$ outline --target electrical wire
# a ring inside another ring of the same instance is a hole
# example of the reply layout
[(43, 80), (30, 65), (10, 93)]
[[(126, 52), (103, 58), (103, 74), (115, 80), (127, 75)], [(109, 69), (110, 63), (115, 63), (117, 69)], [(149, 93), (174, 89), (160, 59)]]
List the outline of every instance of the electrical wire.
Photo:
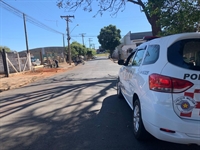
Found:
[(58, 31), (46, 25), (30, 16), (24, 13), (13, 7), (1, 0), (0, 1), (3, 5), (0, 5), (1, 6), (6, 10), (21, 18), (23, 18), (23, 13), (25, 16), (25, 20), (30, 23), (41, 28), (49, 31), (52, 32), (56, 33), (61, 34), (63, 35), (64, 33)]

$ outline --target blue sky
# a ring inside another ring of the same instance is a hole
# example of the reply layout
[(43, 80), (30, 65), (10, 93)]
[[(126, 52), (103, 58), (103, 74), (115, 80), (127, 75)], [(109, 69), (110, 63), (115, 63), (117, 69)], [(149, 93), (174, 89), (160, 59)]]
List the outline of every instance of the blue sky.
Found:
[[(99, 35), (101, 28), (102, 28), (111, 24), (116, 26), (117, 28), (121, 30), (121, 35), (122, 37), (130, 31), (132, 33), (137, 32), (141, 32), (150, 31), (151, 29), (150, 25), (147, 20), (144, 14), (140, 11), (140, 7), (131, 3), (127, 3), (126, 9), (122, 12), (118, 13), (117, 17), (114, 18), (110, 16), (110, 12), (105, 12), (102, 17), (99, 15), (94, 18), (93, 17), (96, 13), (98, 9), (97, 5), (94, 5), (92, 13), (86, 12), (81, 8), (74, 12), (68, 12), (63, 9), (59, 9), (56, 5), (56, 0), (4, 0), (4, 2), (8, 4), (29, 16), (41, 22), (51, 28), (62, 33), (66, 34), (66, 21), (59, 16), (72, 15), (76, 18), (71, 18), (71, 22), (69, 24), (71, 34), (71, 38), (70, 42), (76, 41), (82, 44), (82, 40), (81, 33), (85, 33), (84, 42), (87, 48), (89, 45), (89, 38), (91, 39), (91, 43), (95, 45), (95, 48), (97, 48), (101, 45), (98, 42), (97, 36)], [(12, 12), (4, 9), (3, 5), (0, 0), (0, 45), (9, 47), (12, 50), (21, 51), (26, 49), (25, 35), (24, 30), (23, 19)], [(63, 46), (63, 35), (49, 31), (34, 25), (27, 21), (26, 25), (28, 38), (28, 43), (29, 49), (41, 47), (58, 46)], [(65, 37), (65, 45), (67, 45), (67, 41)]]

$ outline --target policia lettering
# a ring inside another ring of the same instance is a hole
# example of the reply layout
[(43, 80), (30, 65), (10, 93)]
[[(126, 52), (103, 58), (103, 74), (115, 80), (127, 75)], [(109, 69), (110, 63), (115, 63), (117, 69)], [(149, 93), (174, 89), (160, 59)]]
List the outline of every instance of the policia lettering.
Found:
[(190, 78), (192, 80), (200, 80), (200, 74), (184, 74), (184, 79)]

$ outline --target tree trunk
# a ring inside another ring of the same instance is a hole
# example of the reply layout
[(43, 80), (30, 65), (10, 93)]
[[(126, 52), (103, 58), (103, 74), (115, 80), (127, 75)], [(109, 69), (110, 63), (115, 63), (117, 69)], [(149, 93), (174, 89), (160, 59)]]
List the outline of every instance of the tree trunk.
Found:
[[(132, 0), (128, 0), (128, 1), (138, 5), (141, 6), (145, 14), (147, 19), (151, 26), (152, 30), (153, 37), (154, 36), (159, 35), (160, 31), (161, 33), (161, 28), (159, 24), (156, 22), (159, 21), (160, 14), (155, 15), (155, 14), (151, 16), (149, 12), (150, 11), (147, 11), (145, 4), (141, 1), (143, 0), (138, 0), (136, 1)], [(155, 9), (160, 8), (160, 6), (155, 3), (151, 3), (154, 4), (150, 7), (153, 7), (149, 10), (157, 10)]]
[(160, 24), (159, 26), (157, 22), (159, 19), (157, 16), (153, 15), (150, 20), (151, 28), (152, 28), (152, 32), (153, 36), (155, 36), (159, 35), (160, 32), (161, 34), (161, 29)]

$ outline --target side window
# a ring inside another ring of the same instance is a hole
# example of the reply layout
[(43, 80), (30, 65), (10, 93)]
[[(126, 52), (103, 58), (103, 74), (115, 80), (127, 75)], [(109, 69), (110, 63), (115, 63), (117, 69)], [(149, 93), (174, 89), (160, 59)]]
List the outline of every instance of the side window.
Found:
[(146, 49), (139, 49), (135, 55), (134, 60), (133, 58), (132, 65), (135, 66), (139, 66), (141, 64), (145, 50)]
[(196, 70), (200, 71), (200, 39), (183, 39), (185, 40), (181, 40), (174, 43), (168, 48), (167, 55), (168, 60), (170, 63), (180, 67), (183, 68), (194, 70)]
[(128, 66), (132, 66), (132, 63), (134, 55), (133, 54), (128, 63)]
[(158, 59), (159, 55), (160, 47), (159, 45), (149, 45), (144, 59), (143, 64), (144, 65), (151, 64), (155, 63)]
[(130, 66), (132, 62), (133, 57), (135, 53), (135, 51), (131, 53), (126, 60), (125, 65), (126, 66)]

